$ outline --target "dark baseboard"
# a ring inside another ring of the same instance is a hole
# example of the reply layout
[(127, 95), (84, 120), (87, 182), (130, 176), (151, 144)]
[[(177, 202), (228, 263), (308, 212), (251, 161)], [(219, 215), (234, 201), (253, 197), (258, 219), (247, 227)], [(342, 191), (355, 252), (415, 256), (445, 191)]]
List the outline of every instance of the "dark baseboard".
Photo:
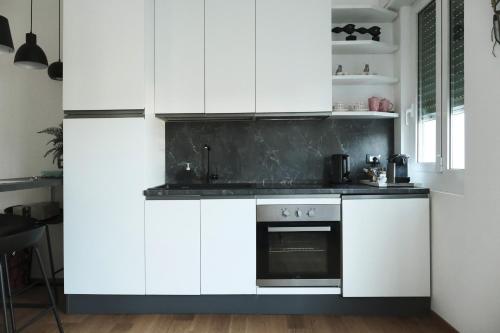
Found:
[(249, 295), (211, 296), (207, 295), (201, 296), (151, 296), (99, 295), (66, 295), (66, 311), (70, 314), (327, 314), (350, 315), (400, 315), (404, 316), (430, 314), (430, 298), (344, 298), (338, 295)]

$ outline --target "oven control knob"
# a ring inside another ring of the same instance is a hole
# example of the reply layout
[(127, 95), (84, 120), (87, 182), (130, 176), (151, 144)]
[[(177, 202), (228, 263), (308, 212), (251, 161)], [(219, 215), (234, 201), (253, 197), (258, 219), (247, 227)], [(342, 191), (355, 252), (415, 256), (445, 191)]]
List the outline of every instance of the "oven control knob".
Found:
[(314, 217), (315, 215), (315, 211), (316, 210), (312, 209), (308, 211), (307, 215), (310, 217)]
[(302, 215), (302, 211), (299, 209), (297, 209), (296, 214), (296, 215), (299, 219)]
[(290, 214), (289, 210), (285, 209), (283, 209), (282, 212), (282, 216), (284, 217), (288, 217)]

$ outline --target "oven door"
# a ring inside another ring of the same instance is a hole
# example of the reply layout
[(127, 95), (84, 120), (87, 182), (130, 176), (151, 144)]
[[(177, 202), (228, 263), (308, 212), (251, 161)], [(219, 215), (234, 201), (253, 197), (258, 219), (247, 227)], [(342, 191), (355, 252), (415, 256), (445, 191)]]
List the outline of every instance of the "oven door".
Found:
[(258, 222), (257, 227), (257, 285), (261, 287), (323, 287), (340, 286), (341, 278), (340, 269), (341, 265), (340, 246), (341, 235), (340, 222)]

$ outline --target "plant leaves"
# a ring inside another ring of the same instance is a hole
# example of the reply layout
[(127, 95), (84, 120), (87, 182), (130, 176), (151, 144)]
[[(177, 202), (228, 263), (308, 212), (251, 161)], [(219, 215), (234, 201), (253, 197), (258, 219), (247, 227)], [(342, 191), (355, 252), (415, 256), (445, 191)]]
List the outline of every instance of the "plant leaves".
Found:
[(47, 145), (52, 145), (52, 148), (45, 152), (44, 158), (52, 154), (53, 158), (53, 164), (59, 158), (63, 157), (63, 123), (61, 122), (58, 127), (50, 127), (36, 133), (42, 134), (46, 134), (54, 136), (50, 141), (47, 142)]
[(49, 149), (44, 155), (44, 158), (51, 154), (52, 153), (58, 150), (56, 149), (58, 148), (53, 148)]
[(59, 138), (57, 137), (47, 142), (47, 145), (53, 144), (54, 145), (61, 144), (62, 146), (62, 138)]
[(40, 131), (39, 134), (46, 134), (51, 135), (54, 137), (49, 141), (47, 143), (48, 146), (52, 145), (52, 148), (46, 151), (43, 156), (44, 158), (52, 154), (52, 163), (55, 163), (58, 158), (62, 158), (63, 154), (63, 123), (59, 123), (59, 127), (50, 127)]

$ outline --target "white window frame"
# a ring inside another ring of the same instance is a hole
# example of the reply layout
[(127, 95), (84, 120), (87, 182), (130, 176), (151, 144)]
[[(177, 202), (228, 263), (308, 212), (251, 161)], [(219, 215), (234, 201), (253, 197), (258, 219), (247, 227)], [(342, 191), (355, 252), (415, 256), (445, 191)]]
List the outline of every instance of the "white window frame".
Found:
[[(415, 81), (415, 89), (414, 93), (415, 97), (415, 118), (416, 120), (414, 124), (415, 142), (416, 169), (421, 172), (439, 172), (443, 170), (442, 165), (443, 161), (442, 140), (441, 132), (443, 120), (442, 117), (442, 102), (443, 98), (442, 83), (442, 61), (442, 19), (441, 21), (442, 11), (441, 0), (420, 0), (414, 5), (415, 25), (414, 29), (415, 39), (415, 49), (417, 53), (415, 56), (416, 70)], [(418, 40), (418, 14), (433, 1), (436, 1), (436, 157), (435, 162), (418, 162), (419, 146), (419, 131), (418, 86)]]
[[(438, 172), (443, 173), (449, 171), (458, 172), (464, 169), (451, 169), (451, 148), (450, 125), (451, 115), (450, 92), (450, 0), (436, 0), (436, 70), (437, 74), (436, 79), (436, 118), (437, 122), (436, 127), (436, 162), (432, 163), (421, 163), (417, 161), (422, 171)], [(415, 7), (415, 13), (416, 15), (429, 4), (434, 0), (420, 0)], [(418, 116), (417, 114), (416, 128), (415, 132), (417, 136), (414, 143), (418, 144)], [(416, 26), (414, 31), (418, 32), (418, 19)], [(417, 45), (416, 49), (418, 50), (418, 38), (416, 38)], [(419, 93), (417, 89), (415, 96)], [(418, 146), (415, 151), (418, 153)]]
[(449, 0), (436, 0), (436, 73), (436, 102), (437, 119), (436, 130), (436, 163), (418, 163), (418, 155), (418, 47), (418, 13), (433, 0), (417, 0), (408, 13), (410, 17), (404, 16), (409, 20), (408, 24), (401, 22), (401, 29), (409, 32), (403, 34), (411, 37), (412, 42), (408, 45), (411, 50), (401, 61), (401, 66), (409, 68), (405, 75), (409, 81), (402, 84), (402, 95), (408, 95), (408, 99), (404, 98), (409, 102), (408, 109), (405, 113), (401, 128), (402, 146), (410, 156), (415, 156), (410, 161), (412, 177), (417, 183), (439, 191), (457, 194), (464, 194), (464, 169), (451, 169), (449, 130), (450, 111), (449, 68), (450, 64), (449, 57)]
[(442, 93), (442, 111), (441, 138), (442, 142), (441, 147), (441, 153), (443, 157), (443, 163), (442, 172), (446, 173), (448, 172), (463, 173), (464, 169), (453, 169), (451, 163), (451, 112), (450, 69), (451, 64), (450, 57), (450, 42), (451, 36), (450, 25), (451, 21), (450, 0), (439, 1), (442, 2), (441, 8), (443, 14), (441, 18), (442, 22), (442, 39), (447, 47), (442, 48), (442, 67), (441, 71), (442, 75), (442, 85), (441, 89)]

